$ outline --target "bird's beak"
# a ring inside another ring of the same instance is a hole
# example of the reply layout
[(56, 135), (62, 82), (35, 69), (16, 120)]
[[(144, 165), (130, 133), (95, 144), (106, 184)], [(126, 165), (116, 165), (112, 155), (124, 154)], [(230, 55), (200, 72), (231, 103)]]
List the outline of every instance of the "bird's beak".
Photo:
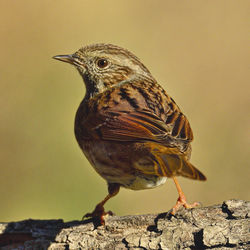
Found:
[(72, 55), (61, 55), (53, 56), (53, 60), (54, 59), (65, 62), (69, 63), (76, 66), (85, 66), (84, 63), (80, 61), (78, 57), (74, 54), (70, 54)]

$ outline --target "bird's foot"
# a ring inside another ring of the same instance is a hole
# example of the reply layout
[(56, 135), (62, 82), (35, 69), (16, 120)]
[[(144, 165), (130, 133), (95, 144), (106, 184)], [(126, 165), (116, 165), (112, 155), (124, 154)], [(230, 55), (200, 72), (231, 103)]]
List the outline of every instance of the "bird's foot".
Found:
[(95, 208), (93, 212), (92, 213), (88, 213), (83, 216), (82, 219), (83, 221), (86, 218), (91, 218), (95, 219), (99, 221), (101, 225), (104, 225), (105, 223), (104, 217), (107, 215), (114, 215), (112, 211), (105, 212), (104, 208), (102, 204), (98, 204)]
[(195, 202), (191, 204), (187, 203), (186, 198), (184, 195), (180, 195), (177, 201), (175, 206), (172, 209), (171, 214), (173, 215), (178, 211), (181, 206), (185, 207), (187, 209), (193, 208), (201, 205), (199, 204), (201, 203)]

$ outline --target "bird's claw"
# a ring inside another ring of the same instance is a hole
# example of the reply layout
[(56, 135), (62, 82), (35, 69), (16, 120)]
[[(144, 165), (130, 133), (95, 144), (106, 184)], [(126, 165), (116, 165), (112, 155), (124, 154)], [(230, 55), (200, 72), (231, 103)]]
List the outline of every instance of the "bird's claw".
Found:
[(196, 202), (195, 202), (191, 204), (187, 203), (186, 199), (180, 196), (177, 201), (175, 206), (172, 209), (171, 214), (173, 215), (178, 211), (181, 206), (185, 207), (187, 209), (193, 208), (201, 205), (200, 203)]
[(109, 215), (113, 216), (115, 214), (111, 211), (106, 212), (105, 213), (104, 208), (105, 207), (97, 205), (93, 212), (92, 213), (88, 213), (83, 216), (82, 219), (83, 221), (86, 218), (90, 218), (99, 220), (101, 225), (104, 225), (105, 223), (104, 217), (107, 215)]

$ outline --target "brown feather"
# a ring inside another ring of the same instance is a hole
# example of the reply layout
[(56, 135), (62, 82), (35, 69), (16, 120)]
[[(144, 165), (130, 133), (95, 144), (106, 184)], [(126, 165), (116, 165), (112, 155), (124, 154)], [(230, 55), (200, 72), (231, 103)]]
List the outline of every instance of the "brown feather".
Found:
[(148, 70), (135, 55), (125, 49), (109, 44), (94, 44), (80, 49), (75, 54), (55, 56), (55, 59), (69, 63), (75, 66), (81, 75), (86, 86), (86, 94), (78, 109), (75, 120), (75, 135), (78, 143), (87, 158), (97, 172), (107, 181), (109, 193), (96, 207), (92, 213), (88, 213), (86, 217), (98, 217), (104, 224), (103, 217), (106, 213), (103, 206), (109, 199), (118, 193), (120, 186), (136, 190), (151, 188), (158, 186), (164, 183), (168, 177), (172, 177), (176, 185), (179, 197), (173, 209), (173, 213), (182, 205), (187, 208), (195, 207), (198, 203), (188, 204), (175, 176), (181, 176), (198, 180), (206, 180), (205, 176), (189, 162), (191, 151), (191, 142), (193, 138), (192, 130), (188, 121), (175, 102), (156, 81)]

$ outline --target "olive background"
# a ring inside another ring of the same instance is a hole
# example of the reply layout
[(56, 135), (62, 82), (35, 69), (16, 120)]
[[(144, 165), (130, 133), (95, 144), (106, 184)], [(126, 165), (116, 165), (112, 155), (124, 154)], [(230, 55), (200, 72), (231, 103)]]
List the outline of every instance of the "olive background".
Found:
[[(74, 137), (73, 129), (75, 112), (85, 93), (85, 87), (79, 73), (71, 66), (52, 59), (54, 55), (71, 53), (88, 44), (102, 42), (115, 44), (128, 49), (141, 59), (158, 81), (177, 103), (188, 118), (194, 133), (193, 151), (191, 162), (207, 176), (208, 180), (204, 182), (193, 181), (180, 177), (179, 181), (189, 201), (199, 201), (204, 205), (218, 204), (230, 198), (250, 199), (249, 190), (249, 119), (249, 31), (248, 33), (250, 6), (249, 1), (235, 1), (231, 0), (207, 1), (196, 0), (186, 1), (145, 1), (141, 0), (111, 1), (22, 0), (0, 0), (0, 167), (0, 221), (12, 221), (30, 218), (43, 219), (47, 218), (70, 220), (81, 219), (82, 215), (93, 210), (94, 206), (107, 194), (106, 183), (89, 164), (80, 150)], [(165, 185), (151, 190), (135, 191), (122, 189), (118, 195), (105, 206), (119, 215), (151, 213), (167, 211), (176, 203), (177, 192), (173, 182), (170, 178)]]

